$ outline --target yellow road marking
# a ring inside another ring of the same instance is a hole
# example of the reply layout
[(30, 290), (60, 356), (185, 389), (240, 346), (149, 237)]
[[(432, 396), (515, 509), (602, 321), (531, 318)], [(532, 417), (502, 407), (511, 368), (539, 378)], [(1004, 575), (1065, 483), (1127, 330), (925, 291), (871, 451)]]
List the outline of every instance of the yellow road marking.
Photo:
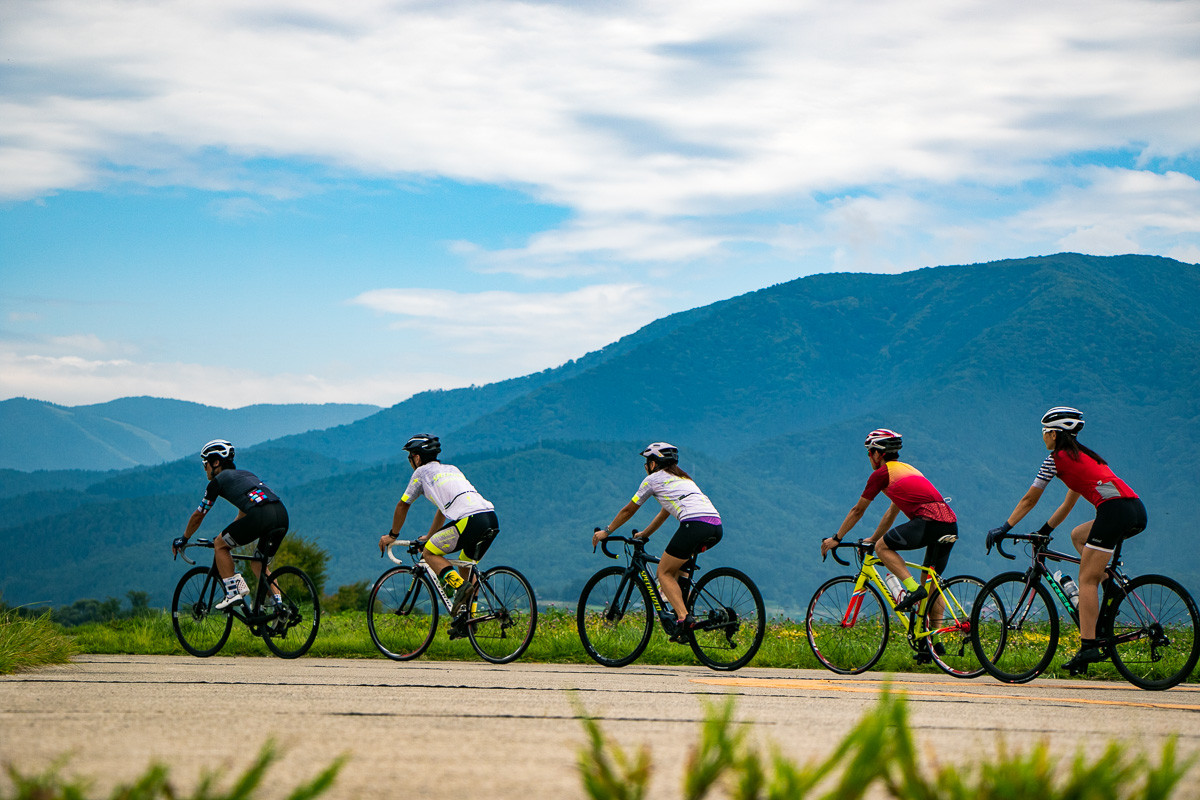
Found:
[[(940, 682), (864, 680), (742, 678), (692, 678), (691, 682), (710, 685), (769, 688), (787, 688), (874, 694), (881, 693), (886, 686), (954, 685), (958, 682)], [(1074, 697), (1051, 697), (1016, 694), (996, 694), (970, 691), (926, 690), (902, 689), (905, 694), (913, 696), (980, 698), (987, 699), (1036, 701), (1177, 710), (1200, 711), (1200, 705), (1114, 700)]]

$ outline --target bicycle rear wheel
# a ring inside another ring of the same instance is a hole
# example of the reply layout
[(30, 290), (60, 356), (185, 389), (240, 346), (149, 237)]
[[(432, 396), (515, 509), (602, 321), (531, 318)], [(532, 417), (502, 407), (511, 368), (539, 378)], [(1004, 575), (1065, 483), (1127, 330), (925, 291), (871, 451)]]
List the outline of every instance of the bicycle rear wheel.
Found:
[(197, 567), (186, 572), (177, 585), (172, 600), (172, 625), (179, 642), (188, 653), (198, 657), (209, 657), (220, 651), (229, 637), (233, 622), (232, 616), (228, 613), (214, 609), (214, 605), (224, 598), (223, 583), (214, 567)]
[(1057, 610), (1048, 590), (1038, 579), (1028, 587), (1025, 573), (1009, 572), (995, 576), (984, 585), (980, 597), (971, 610), (970, 622), (973, 649), (983, 668), (996, 679), (1008, 683), (1025, 683), (1035, 678), (1047, 668), (1053, 659), (1059, 638), (1059, 619)]
[(890, 625), (887, 607), (877, 589), (870, 583), (865, 584), (861, 592), (855, 592), (857, 576), (843, 576), (832, 578), (817, 589), (808, 606), (805, 623), (810, 647), (818, 660), (827, 668), (839, 674), (861, 674), (876, 664), (887, 646)]
[(280, 591), (282, 605), (276, 605), (276, 618), (263, 625), (262, 636), (267, 647), (278, 656), (284, 658), (296, 658), (302, 656), (310, 649), (318, 633), (320, 617), (319, 597), (315, 586), (306, 573), (294, 566), (284, 566), (270, 573), (270, 579)]
[(1119, 591), (1105, 633), (1119, 639), (1126, 636), (1138, 636), (1131, 640), (1113, 645), (1109, 649), (1115, 667), (1131, 683), (1146, 690), (1165, 690), (1177, 685), (1191, 674), (1200, 656), (1200, 642), (1197, 638), (1197, 630), (1200, 619), (1196, 604), (1184, 588), (1173, 579), (1157, 575), (1145, 575), (1133, 579), (1124, 593)]
[(930, 645), (928, 651), (933, 661), (943, 672), (954, 677), (967, 679), (977, 677), (985, 671), (974, 650), (970, 630), (970, 612), (978, 597), (982, 595), (983, 581), (975, 577), (964, 575), (951, 578), (942, 582), (947, 596), (944, 601), (940, 619), (934, 619), (934, 601), (927, 601), (924, 622), (926, 631), (942, 630), (925, 639)]
[(638, 658), (647, 646), (653, 631), (653, 618), (648, 590), (632, 575), (627, 576), (625, 568), (613, 566), (602, 569), (590, 578), (582, 591), (577, 608), (577, 626), (581, 641), (587, 654), (602, 665), (610, 667), (623, 667)]
[(688, 611), (696, 619), (696, 626), (689, 635), (689, 643), (697, 658), (705, 665), (715, 670), (726, 671), (736, 670), (750, 662), (761, 646), (765, 631), (766, 618), (762, 596), (755, 584), (741, 571), (727, 567), (721, 567), (705, 573), (695, 585), (688, 599)]
[(510, 663), (526, 651), (534, 635), (537, 619), (537, 606), (532, 586), (521, 573), (511, 567), (497, 566), (483, 573), (483, 580), (477, 588), (467, 627), (470, 642), (478, 654), (487, 661), (498, 664)]
[(398, 566), (385, 572), (377, 579), (369, 595), (367, 618), (368, 629), (373, 642), (382, 654), (391, 659), (403, 661), (417, 658), (428, 648), (436, 632), (439, 610), (434, 589), (423, 572), (409, 566)]

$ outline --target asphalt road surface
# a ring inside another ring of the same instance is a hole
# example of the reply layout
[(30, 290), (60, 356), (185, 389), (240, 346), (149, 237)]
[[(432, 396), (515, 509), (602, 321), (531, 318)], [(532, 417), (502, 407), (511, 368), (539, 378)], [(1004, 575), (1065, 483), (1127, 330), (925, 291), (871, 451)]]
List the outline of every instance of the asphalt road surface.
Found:
[[(701, 667), (632, 666), (615, 670), (593, 665), (517, 664), (497, 667), (478, 662), (391, 662), (384, 660), (84, 656), (73, 664), (0, 678), (0, 760), (30, 773), (69, 753), (67, 773), (94, 778), (97, 797), (141, 774), (152, 761), (169, 764), (176, 788), (188, 793), (204, 771), (243, 770), (270, 736), (276, 739), (284, 754), (269, 775), (264, 800), (281, 799), (343, 752), (351, 756), (328, 798), (410, 798), (520, 800), (584, 797), (575, 762), (586, 738), (574, 704), (578, 703), (628, 750), (649, 744), (655, 765), (651, 797), (678, 798), (684, 758), (697, 738), (707, 703), (736, 694), (736, 718), (748, 726), (754, 741), (801, 762), (826, 754), (876, 701), (888, 675), (870, 674), (850, 679), (812, 670), (750, 669), (720, 674)], [(1157, 756), (1167, 735), (1178, 735), (1181, 755), (1200, 754), (1200, 687), (1181, 687), (1162, 693), (1145, 692), (1121, 683), (1042, 680), (1011, 687), (985, 678), (968, 681), (929, 675), (898, 675), (891, 684), (909, 697), (911, 720), (920, 745), (945, 762), (971, 761), (995, 752), (1001, 740), (1013, 751), (1045, 739), (1055, 752), (1072, 757), (1080, 748), (1095, 756), (1112, 737)], [(1197, 795), (1195, 778), (1181, 796)]]

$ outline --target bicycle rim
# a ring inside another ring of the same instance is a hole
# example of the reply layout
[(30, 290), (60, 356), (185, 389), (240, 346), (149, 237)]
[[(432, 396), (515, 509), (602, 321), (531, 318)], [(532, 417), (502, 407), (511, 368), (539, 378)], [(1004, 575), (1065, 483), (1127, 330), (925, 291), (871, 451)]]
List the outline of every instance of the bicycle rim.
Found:
[(1125, 637), (1137, 637), (1132, 640), (1112, 645), (1110, 652), (1115, 667), (1129, 682), (1142, 689), (1161, 690), (1171, 688), (1187, 678), (1195, 668), (1200, 651), (1196, 630), (1200, 619), (1195, 602), (1183, 587), (1172, 579), (1155, 575), (1146, 575), (1133, 579), (1113, 610), (1107, 633), (1118, 639)]
[(429, 646), (435, 636), (439, 611), (433, 590), (425, 576), (409, 566), (400, 566), (387, 571), (377, 579), (369, 596), (367, 616), (368, 631), (374, 644), (384, 656), (394, 660), (409, 660), (420, 656)]
[(172, 600), (172, 625), (177, 638), (182, 646), (189, 654), (199, 657), (209, 657), (220, 651), (226, 642), (232, 629), (233, 619), (231, 615), (223, 611), (214, 610), (214, 605), (224, 597), (223, 583), (212, 567), (196, 567), (186, 572), (177, 585)]
[(939, 612), (934, 600), (926, 601), (924, 624), (927, 631), (942, 630), (924, 639), (932, 660), (943, 672), (954, 677), (967, 679), (979, 676), (985, 671), (972, 645), (970, 621), (970, 611), (982, 593), (983, 581), (975, 577), (963, 575), (951, 578), (942, 582), (945, 592), (939, 618), (934, 616)]
[(886, 648), (890, 626), (887, 607), (875, 587), (866, 583), (861, 591), (855, 592), (856, 576), (839, 576), (828, 581), (817, 590), (808, 606), (805, 621), (809, 644), (816, 658), (827, 668), (839, 674), (861, 674), (876, 664)]
[(983, 668), (996, 679), (1008, 683), (1027, 683), (1043, 672), (1053, 660), (1059, 637), (1058, 614), (1048, 590), (1038, 581), (1028, 588), (1024, 573), (1010, 572), (995, 576), (985, 584), (971, 611), (972, 646)]
[(267, 647), (278, 656), (284, 658), (298, 658), (309, 650), (317, 636), (320, 618), (319, 598), (314, 584), (304, 572), (294, 566), (283, 566), (271, 574), (271, 580), (280, 591), (282, 605), (275, 605), (275, 619), (262, 624), (262, 636)]
[(495, 567), (484, 573), (483, 582), (477, 589), (467, 628), (470, 641), (477, 653), (488, 662), (500, 664), (511, 662), (525, 652), (534, 635), (537, 619), (537, 605), (532, 587), (521, 573), (509, 567)]
[(720, 671), (736, 670), (750, 662), (762, 644), (766, 623), (764, 604), (759, 590), (747, 576), (736, 569), (721, 567), (706, 573), (696, 584), (688, 600), (688, 609), (697, 622), (689, 637), (689, 642), (697, 658), (708, 667)]
[(591, 577), (583, 589), (577, 608), (577, 628), (585, 650), (596, 662), (609, 667), (622, 667), (634, 661), (646, 648), (653, 630), (653, 617), (650, 610), (650, 598), (647, 589), (633, 576), (626, 577), (626, 569), (614, 566), (603, 569)]

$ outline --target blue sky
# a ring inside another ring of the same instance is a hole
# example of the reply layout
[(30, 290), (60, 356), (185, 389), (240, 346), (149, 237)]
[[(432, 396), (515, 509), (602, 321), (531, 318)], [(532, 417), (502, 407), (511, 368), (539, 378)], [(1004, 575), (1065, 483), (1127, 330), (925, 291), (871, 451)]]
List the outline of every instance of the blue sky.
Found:
[(493, 381), (551, 367), (604, 345), (661, 316), (808, 274), (833, 271), (886, 272), (1060, 252), (1149, 253), (1200, 263), (1200, 4), (1154, 0), (983, 4), (954, 0), (830, 2), (371, 2), (335, 6), (313, 0), (166, 3), (137, 0), (9, 0), (0, 10), (0, 397), (24, 396), (73, 405), (144, 393), (230, 407), (260, 402), (397, 402), (419, 390)]

